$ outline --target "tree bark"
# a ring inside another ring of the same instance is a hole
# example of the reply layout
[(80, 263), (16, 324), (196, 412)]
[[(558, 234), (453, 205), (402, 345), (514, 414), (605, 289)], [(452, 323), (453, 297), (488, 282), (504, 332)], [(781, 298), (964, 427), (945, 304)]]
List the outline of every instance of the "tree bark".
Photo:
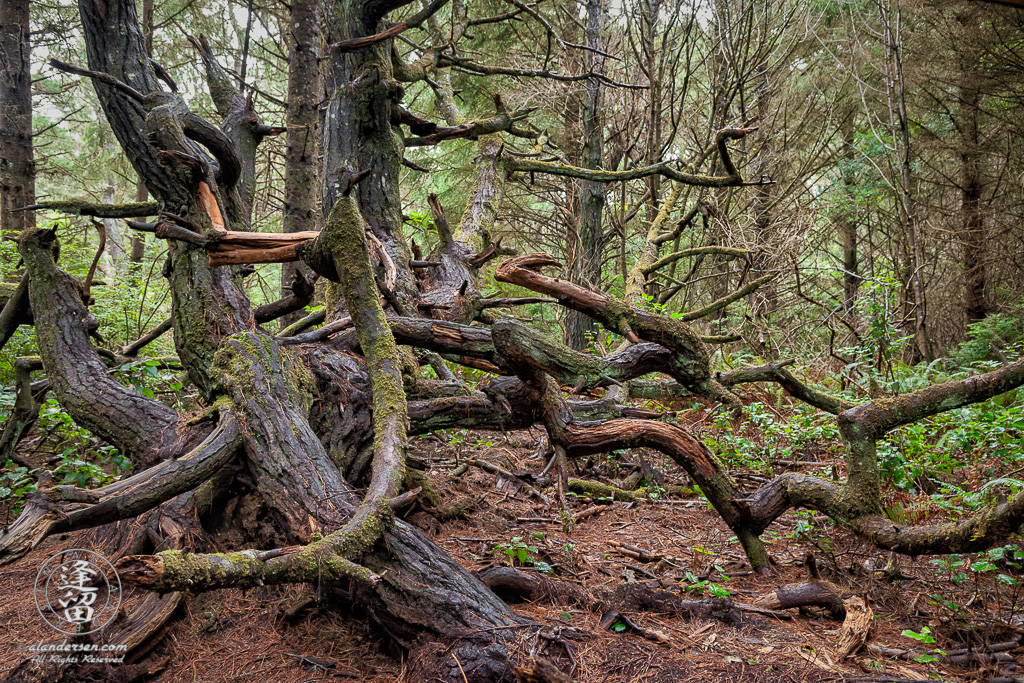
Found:
[[(288, 103), (286, 119), (283, 231), (287, 233), (313, 231), (318, 228), (316, 213), (318, 166), (317, 150), (320, 89), (318, 51), (320, 46), (319, 3), (315, 0), (294, 0), (290, 7), (286, 31), (289, 47), (288, 82)], [(298, 273), (306, 274), (308, 269), (301, 261), (282, 265), (281, 286), (282, 297), (288, 295)], [(297, 315), (284, 317), (282, 322), (287, 325), (297, 319)]]
[(0, 16), (4, 17), (0, 25), (0, 232), (18, 232), (35, 226), (35, 212), (17, 210), (35, 204), (35, 167), (33, 149), (31, 74), (30, 57), (31, 53), (29, 0), (0, 0)]
[[(603, 236), (604, 184), (583, 179), (580, 183), (579, 202), (578, 243), (575, 256), (571, 261), (573, 281), (590, 289), (600, 289), (604, 241)], [(597, 169), (601, 168), (603, 146), (602, 91), (600, 81), (595, 77), (586, 81), (582, 113), (584, 143), (581, 164), (584, 168)], [(604, 61), (596, 51), (603, 50), (602, 29), (604, 10), (602, 0), (587, 0), (586, 43), (592, 49), (585, 54), (585, 69), (590, 72), (602, 71)], [(569, 310), (566, 320), (566, 337), (568, 347), (577, 350), (585, 350), (598, 330), (597, 324), (589, 316)]]
[(979, 75), (976, 62), (977, 56), (969, 48), (962, 57), (960, 93), (961, 173), (961, 240), (963, 247), (963, 262), (965, 291), (964, 310), (968, 324), (983, 320), (988, 313), (985, 259), (985, 241), (984, 218), (981, 208), (982, 182), (981, 175), (981, 150), (979, 144), (978, 115), (980, 110)]
[[(147, 55), (151, 56), (154, 18), (154, 0), (142, 0), (142, 6), (141, 29), (144, 35), (144, 42)], [(146, 238), (145, 233), (134, 232), (131, 241), (130, 263), (141, 263), (145, 254)], [(144, 202), (148, 199), (149, 193), (142, 175), (137, 178), (135, 198), (135, 202)], [(144, 221), (146, 217), (136, 217), (137, 221)]]
[[(344, 192), (343, 178), (369, 170), (371, 175), (355, 187), (355, 199), (371, 232), (383, 248), (383, 255), (395, 265), (394, 293), (401, 303), (412, 309), (417, 296), (417, 287), (409, 266), (410, 250), (401, 233), (402, 217), (399, 189), (399, 173), (403, 156), (403, 137), (399, 128), (391, 122), (397, 119), (397, 106), (401, 88), (394, 78), (390, 49), (391, 40), (358, 52), (332, 53), (325, 75), (328, 100), (321, 126), (323, 163), (322, 207), (333, 207)], [(378, 32), (380, 16), (371, 19), (373, 3), (364, 4), (358, 0), (342, 0), (333, 4), (324, 18), (326, 29), (322, 40), (328, 45)]]
[(903, 63), (904, 45), (902, 39), (901, 12), (898, 3), (894, 17), (890, 5), (892, 0), (877, 0), (882, 20), (884, 37), (886, 87), (890, 117), (890, 125), (898, 158), (897, 198), (907, 244), (908, 259), (906, 277), (914, 320), (914, 349), (916, 358), (931, 362), (933, 355), (927, 328), (926, 293), (921, 271), (923, 267), (921, 256), (922, 248), (918, 227), (917, 207), (912, 184), (910, 125), (906, 105), (906, 87)]
[(857, 155), (853, 147), (855, 127), (854, 115), (851, 109), (842, 125), (842, 157), (840, 163), (840, 172), (842, 186), (840, 208), (837, 212), (835, 222), (842, 250), (843, 268), (843, 313), (850, 325), (855, 325), (855, 309), (860, 280), (858, 273), (858, 225), (854, 194), (856, 180), (853, 167)]

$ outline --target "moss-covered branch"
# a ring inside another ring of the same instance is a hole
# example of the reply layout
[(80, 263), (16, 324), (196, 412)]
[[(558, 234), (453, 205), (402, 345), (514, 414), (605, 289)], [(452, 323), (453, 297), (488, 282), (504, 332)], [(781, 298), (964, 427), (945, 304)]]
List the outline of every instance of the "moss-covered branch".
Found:
[(698, 255), (721, 255), (733, 258), (741, 258), (745, 257), (749, 254), (748, 250), (744, 249), (720, 246), (707, 246), (686, 249), (669, 254), (646, 266), (642, 270), (645, 275), (648, 275), (683, 258)]
[(106, 218), (132, 218), (157, 215), (162, 208), (159, 202), (136, 202), (121, 204), (105, 204), (92, 202), (85, 200), (71, 199), (73, 200), (57, 200), (41, 202), (24, 208), (34, 210), (49, 210), (70, 215), (91, 216)]
[(721, 130), (716, 136), (715, 145), (727, 175), (715, 176), (693, 173), (691, 164), (681, 164), (677, 169), (675, 162), (665, 161), (639, 168), (622, 171), (586, 169), (562, 163), (510, 157), (508, 162), (514, 172), (530, 172), (572, 177), (597, 182), (619, 182), (660, 175), (687, 186), (714, 187), (726, 187), (742, 185), (743, 180), (732, 161), (727, 145), (728, 140), (742, 138), (757, 128), (733, 128)]
[(795, 362), (794, 360), (772, 362), (761, 366), (740, 369), (716, 375), (716, 379), (722, 384), (729, 387), (741, 384), (767, 381), (778, 383), (789, 394), (795, 398), (830, 414), (837, 415), (855, 406), (853, 402), (821, 392), (808, 386), (797, 379), (787, 368)]
[(768, 282), (773, 279), (774, 275), (767, 275), (750, 282), (740, 289), (699, 309), (687, 312), (681, 316), (681, 320), (686, 321), (691, 321), (700, 319), (708, 316), (724, 308), (756, 290)]
[(852, 408), (843, 418), (851, 421), (860, 422), (869, 426), (876, 434), (881, 435), (894, 428), (917, 421), (926, 417), (967, 405), (984, 401), (1018, 387), (1024, 384), (1024, 359), (993, 371), (961, 380), (934, 385), (914, 392), (894, 397), (871, 401)]
[(561, 265), (549, 254), (532, 254), (505, 261), (498, 266), (495, 276), (497, 280), (516, 284), (555, 298), (562, 305), (590, 316), (612, 331), (635, 343), (643, 339), (662, 345), (672, 353), (671, 362), (665, 371), (693, 393), (736, 405), (738, 400), (727, 392), (711, 377), (709, 353), (698, 335), (684, 322), (644, 311), (623, 301), (579, 286), (564, 280), (543, 275), (540, 271), (543, 267)]

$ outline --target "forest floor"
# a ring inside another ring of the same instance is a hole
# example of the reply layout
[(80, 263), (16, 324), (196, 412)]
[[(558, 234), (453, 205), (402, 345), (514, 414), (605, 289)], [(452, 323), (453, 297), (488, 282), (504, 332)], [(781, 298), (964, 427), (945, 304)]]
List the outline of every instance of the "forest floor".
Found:
[[(1024, 639), (1021, 587), (1000, 584), (994, 571), (968, 571), (969, 563), (986, 555), (956, 558), (956, 564), (933, 557), (901, 558), (893, 565), (889, 554), (871, 547), (817, 515), (805, 511), (787, 514), (764, 534), (775, 568), (763, 576), (749, 572), (742, 551), (725, 525), (698, 493), (637, 504), (597, 500), (582, 494), (572, 503), (576, 511), (600, 505), (602, 510), (565, 533), (555, 508), (546, 508), (514, 482), (473, 467), (457, 479), (449, 475), (458, 462), (477, 457), (519, 474), (544, 468), (535, 453), (541, 430), (505, 434), (462, 432), (414, 439), (412, 453), (432, 464), (427, 473), (449, 503), (473, 496), (479, 507), (465, 518), (439, 525), (415, 506), (405, 514), (469, 570), (502, 563), (595, 589), (635, 582), (695, 599), (726, 589), (736, 602), (749, 603), (783, 585), (808, 580), (805, 558), (813, 554), (822, 577), (865, 599), (875, 612), (868, 645), (914, 651), (904, 659), (865, 651), (841, 662), (834, 653), (840, 623), (819, 609), (788, 610), (782, 617), (741, 611), (738, 624), (641, 612), (628, 615), (666, 642), (647, 639), (614, 621), (609, 631), (601, 627), (602, 614), (567, 605), (518, 602), (511, 606), (566, 638), (526, 644), (583, 683), (626, 681), (900, 681), (905, 680), (1012, 681), (1024, 648), (1011, 650), (1003, 663), (960, 666), (911, 658), (938, 659), (936, 652)], [(194, 597), (171, 624), (161, 644), (144, 658), (160, 683), (195, 681), (404, 681), (404, 661), (362, 619), (313, 605), (290, 618), (285, 612), (311, 594), (307, 586), (249, 590), (227, 590)], [(29, 643), (57, 640), (37, 616), (31, 589), (41, 562), (63, 548), (88, 547), (87, 531), (51, 539), (0, 575), (0, 677), (26, 658)], [(663, 475), (663, 485), (687, 485), (686, 473), (656, 452), (635, 451), (616, 459), (624, 476), (641, 459)], [(802, 454), (793, 469), (829, 476), (842, 465), (833, 446)], [(770, 472), (740, 469), (736, 472), (752, 489)], [(117, 680), (114, 670), (95, 670), (90, 680)], [(928, 628), (934, 643), (901, 635), (906, 629), (920, 634)], [(700, 433), (700, 414), (682, 422)], [(900, 493), (902, 504), (910, 507), (915, 498)], [(916, 496), (923, 509), (931, 500), (926, 496)]]

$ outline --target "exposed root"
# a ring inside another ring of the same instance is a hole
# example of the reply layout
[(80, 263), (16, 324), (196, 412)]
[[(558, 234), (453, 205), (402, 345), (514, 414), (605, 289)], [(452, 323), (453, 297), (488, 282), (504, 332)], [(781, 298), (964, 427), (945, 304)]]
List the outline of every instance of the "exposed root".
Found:
[(739, 613), (730, 599), (712, 598), (700, 600), (686, 600), (666, 591), (653, 590), (639, 584), (621, 584), (612, 589), (587, 590), (576, 584), (548, 579), (510, 567), (491, 566), (480, 570), (475, 575), (493, 590), (510, 599), (543, 600), (559, 604), (572, 604), (603, 613), (613, 610), (624, 612), (647, 611), (678, 616), (691, 619), (712, 618), (729, 623), (739, 622)]

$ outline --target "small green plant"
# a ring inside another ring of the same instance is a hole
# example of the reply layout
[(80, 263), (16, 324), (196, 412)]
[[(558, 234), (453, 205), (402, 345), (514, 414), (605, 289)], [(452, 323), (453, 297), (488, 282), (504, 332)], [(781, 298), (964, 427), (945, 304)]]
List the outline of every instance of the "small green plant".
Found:
[(118, 479), (131, 468), (131, 461), (113, 446), (105, 444), (75, 422), (60, 406), (55, 398), (49, 398), (41, 409), (39, 420), (40, 429), (55, 443), (58, 450), (59, 463), (54, 469), (55, 478), (62, 483), (75, 485), (82, 488), (92, 488), (105, 485)]
[[(719, 598), (726, 598), (731, 596), (731, 592), (712, 582), (708, 579), (702, 579), (688, 570), (685, 577), (682, 581), (686, 583), (686, 591), (695, 593), (697, 595), (703, 595), (706, 590), (711, 596)], [(728, 580), (728, 578), (723, 575), (724, 580)]]
[[(918, 632), (908, 629), (902, 630), (901, 635), (915, 640), (924, 644), (934, 644), (936, 641), (929, 627), (925, 626)], [(932, 652), (914, 658), (914, 661), (920, 663), (926, 663), (938, 661), (940, 657), (946, 653), (936, 647)]]
[(522, 536), (513, 537), (506, 543), (496, 544), (494, 552), (506, 555), (514, 566), (532, 566), (544, 573), (553, 573), (553, 569), (549, 563), (537, 559), (536, 554), (540, 551), (537, 547), (528, 545)]
[(0, 502), (12, 501), (12, 514), (17, 515), (21, 511), (26, 497), (36, 489), (36, 485), (32, 476), (36, 470), (30, 470), (26, 467), (17, 465), (9, 459), (4, 467), (5, 471), (0, 476)]
[(936, 567), (936, 575), (941, 577), (944, 573), (950, 581), (957, 585), (965, 583), (969, 578), (968, 572), (964, 571), (969, 565), (969, 560), (965, 559), (963, 555), (954, 554), (947, 556), (933, 559), (929, 562)]

